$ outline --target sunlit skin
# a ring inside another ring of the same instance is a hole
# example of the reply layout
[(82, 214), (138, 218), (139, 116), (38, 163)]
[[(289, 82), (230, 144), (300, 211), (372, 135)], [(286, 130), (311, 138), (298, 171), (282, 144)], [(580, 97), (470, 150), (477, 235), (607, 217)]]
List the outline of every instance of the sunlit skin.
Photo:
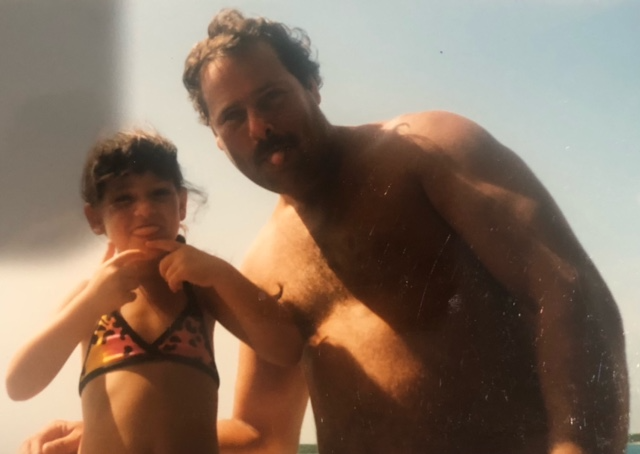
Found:
[(141, 175), (131, 174), (116, 179), (108, 185), (104, 198), (97, 207), (85, 205), (85, 213), (93, 229), (106, 235), (119, 252), (129, 249), (146, 249), (146, 242), (153, 239), (174, 239), (180, 227), (180, 222), (186, 217), (186, 190), (177, 190), (172, 182), (161, 179), (149, 171)]
[[(300, 427), (309, 396), (313, 406), (320, 454), (459, 453), (494, 454), (624, 454), (628, 427), (628, 388), (622, 323), (613, 297), (549, 194), (523, 162), (476, 123), (447, 112), (427, 112), (405, 115), (385, 122), (353, 127), (332, 126), (319, 109), (320, 97), (316, 84), (292, 77), (268, 45), (258, 42), (207, 63), (202, 69), (201, 86), (216, 143), (250, 180), (280, 195), (277, 206), (248, 254), (242, 270), (263, 292), (264, 308), (271, 308), (272, 295), (289, 311), (305, 341), (300, 366), (275, 366), (244, 344), (241, 349), (233, 418), (217, 422), (221, 454), (296, 454)], [(54, 426), (36, 437), (53, 439), (69, 433), (70, 426)], [(166, 267), (171, 288), (178, 288), (181, 275)], [(191, 263), (183, 247), (178, 251), (183, 264)], [(202, 268), (189, 275), (207, 281)]]
[[(319, 171), (325, 166), (326, 157), (315, 153), (328, 140), (327, 132), (321, 125), (329, 126), (318, 108), (320, 97), (317, 87), (310, 81), (310, 88), (303, 87), (298, 80), (287, 71), (282, 72), (282, 67), (269, 46), (260, 43), (246, 51), (246, 58), (232, 58), (222, 57), (212, 62), (203, 75), (205, 89), (204, 93), (210, 109), (210, 124), (219, 146), (248, 178), (267, 189), (282, 193), (301, 192), (313, 187)], [(273, 136), (284, 139), (287, 145), (271, 147), (263, 146)], [(262, 70), (254, 72), (256, 64)]]
[[(234, 419), (218, 424), (222, 452), (262, 452), (295, 453), (306, 397), (311, 396), (320, 453), (495, 453), (523, 454), (623, 453), (626, 439), (628, 396), (621, 321), (612, 296), (548, 193), (521, 160), (476, 124), (444, 111), (413, 114), (382, 123), (349, 128), (330, 125), (319, 109), (320, 98), (314, 85), (303, 85), (288, 72), (268, 45), (259, 43), (238, 53), (218, 58), (203, 68), (202, 87), (217, 144), (249, 179), (282, 195), (272, 217), (262, 230), (242, 269), (248, 277), (291, 309), (307, 342), (301, 368), (278, 368), (264, 363), (246, 346), (241, 352)], [(259, 144), (271, 135), (295, 137), (300, 145), (262, 153)]]
[[(295, 364), (300, 356), (301, 342), (298, 331), (289, 320), (281, 316), (276, 302), (245, 278), (228, 263), (175, 240), (186, 213), (187, 192), (149, 172), (116, 178), (107, 184), (103, 199), (94, 206), (86, 205), (85, 213), (93, 232), (108, 236), (110, 243), (102, 264), (92, 278), (73, 293), (48, 326), (31, 340), (12, 360), (7, 373), (7, 389), (12, 400), (25, 400), (47, 387), (79, 342), (84, 359), (97, 319), (117, 309), (133, 329), (146, 343), (154, 343), (172, 324), (187, 305), (184, 282), (192, 284), (198, 303), (203, 310), (207, 336), (211, 339), (216, 319), (244, 341), (263, 353), (265, 358), (279, 364)], [(79, 452), (83, 454), (142, 453), (167, 454), (214, 454), (218, 452), (216, 425), (218, 393), (218, 382), (201, 371), (178, 362), (157, 361), (145, 363), (134, 363), (98, 376), (87, 383), (81, 394), (84, 430), (78, 422), (64, 440), (54, 440), (59, 432), (47, 432), (22, 447), (27, 452), (40, 452), (47, 442), (58, 444), (59, 452)]]
[[(85, 213), (92, 229), (97, 233), (105, 233), (111, 243), (102, 265), (94, 277), (71, 296), (49, 328), (31, 343), (14, 361), (15, 371), (9, 371), (9, 385), (20, 377), (20, 388), (9, 386), (18, 398), (27, 398), (48, 382), (62, 365), (73, 348), (80, 341), (83, 359), (96, 321), (103, 314), (119, 309), (128, 322), (146, 341), (151, 342), (161, 335), (183, 309), (186, 303), (184, 292), (172, 292), (158, 271), (159, 252), (145, 247), (148, 240), (174, 240), (186, 211), (186, 191), (177, 189), (172, 183), (148, 172), (140, 175), (132, 174), (114, 180), (107, 185), (103, 200), (96, 206), (85, 206)], [(178, 453), (185, 449), (189, 452), (208, 454), (217, 452), (216, 433), (210, 429), (216, 418), (218, 384), (202, 373), (192, 368), (169, 362), (158, 362), (133, 365), (104, 374), (88, 382), (81, 395), (84, 426), (84, 432), (79, 452), (92, 454), (124, 452)], [(37, 355), (38, 343), (47, 338), (48, 364), (40, 366), (39, 373), (20, 374)], [(214, 318), (206, 314), (207, 331), (212, 334)]]

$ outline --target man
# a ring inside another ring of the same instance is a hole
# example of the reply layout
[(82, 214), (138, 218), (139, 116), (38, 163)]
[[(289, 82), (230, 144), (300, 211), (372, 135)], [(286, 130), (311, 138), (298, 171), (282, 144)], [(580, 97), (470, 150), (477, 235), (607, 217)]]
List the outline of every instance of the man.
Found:
[(219, 146), (250, 180), (281, 195), (276, 209), (246, 259), (243, 270), (248, 277), (292, 311), (307, 342), (301, 366), (286, 369), (266, 363), (247, 347), (242, 347), (233, 420), (218, 423), (222, 453), (295, 453), (307, 397), (311, 396), (320, 453), (459, 453), (552, 454), (624, 453), (628, 426), (628, 387), (621, 319), (611, 294), (549, 194), (521, 160), (475, 123), (450, 113), (431, 112), (406, 115), (384, 123), (344, 128), (330, 124), (319, 109), (321, 78), (304, 33), (264, 19), (245, 19), (239, 12), (223, 10), (210, 25), (208, 38), (196, 45), (187, 60), (184, 82), (204, 122), (211, 127)]

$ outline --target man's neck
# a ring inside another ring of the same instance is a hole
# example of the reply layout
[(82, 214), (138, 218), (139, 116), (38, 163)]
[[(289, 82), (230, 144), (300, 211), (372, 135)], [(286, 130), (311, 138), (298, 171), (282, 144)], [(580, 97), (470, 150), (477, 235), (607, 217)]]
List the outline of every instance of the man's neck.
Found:
[(324, 201), (332, 197), (337, 185), (337, 181), (340, 177), (346, 155), (349, 151), (347, 144), (352, 133), (351, 128), (339, 127), (328, 125), (326, 137), (322, 144), (317, 145), (316, 153), (320, 158), (312, 169), (308, 169), (305, 175), (301, 175), (300, 181), (288, 190), (280, 194), (282, 203), (303, 211), (323, 205)]

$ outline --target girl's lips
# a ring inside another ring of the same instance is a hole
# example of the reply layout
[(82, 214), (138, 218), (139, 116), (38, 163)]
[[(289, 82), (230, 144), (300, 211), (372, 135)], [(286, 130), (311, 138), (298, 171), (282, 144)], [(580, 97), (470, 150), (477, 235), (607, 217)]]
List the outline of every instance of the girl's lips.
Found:
[(133, 232), (135, 235), (140, 236), (148, 237), (153, 235), (160, 231), (160, 227), (155, 225), (146, 225), (148, 226), (143, 226), (135, 228)]

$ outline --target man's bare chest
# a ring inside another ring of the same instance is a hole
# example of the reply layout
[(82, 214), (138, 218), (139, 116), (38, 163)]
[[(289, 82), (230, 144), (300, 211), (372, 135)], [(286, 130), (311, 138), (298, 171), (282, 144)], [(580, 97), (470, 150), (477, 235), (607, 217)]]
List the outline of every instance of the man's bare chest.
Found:
[(410, 191), (406, 190), (396, 193), (389, 189), (386, 196), (380, 191), (369, 194), (358, 194), (349, 200), (341, 200), (318, 222), (312, 223), (293, 212), (282, 215), (265, 236), (259, 239), (262, 250), (260, 268), (252, 278), (270, 293), (281, 294), (280, 300), (298, 314), (301, 323), (313, 332), (338, 306), (363, 304), (378, 312), (388, 313), (390, 317), (415, 319), (426, 290), (432, 300), (449, 299), (455, 277), (455, 268), (462, 269), (456, 249), (460, 249), (461, 240), (433, 209), (426, 198), (418, 190)]

